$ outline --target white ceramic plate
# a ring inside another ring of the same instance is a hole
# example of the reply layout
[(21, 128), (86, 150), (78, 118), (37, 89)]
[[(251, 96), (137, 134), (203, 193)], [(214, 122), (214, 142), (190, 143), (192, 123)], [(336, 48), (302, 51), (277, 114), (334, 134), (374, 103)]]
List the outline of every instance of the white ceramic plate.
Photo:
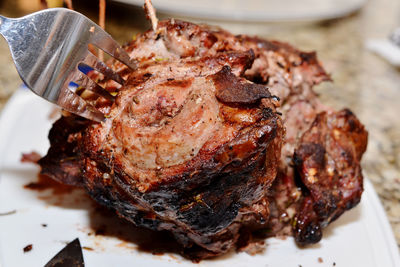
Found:
[[(232, 20), (249, 21), (304, 21), (330, 19), (341, 17), (349, 14), (359, 9), (365, 4), (367, 0), (245, 0), (152, 0), (153, 4), (157, 10), (164, 13), (195, 17)], [(144, 0), (114, 0), (114, 1), (137, 6), (143, 6)]]
[[(318, 244), (306, 249), (296, 247), (292, 238), (284, 240), (266, 239), (266, 251), (260, 255), (251, 256), (245, 253), (232, 253), (216, 259), (203, 261), (199, 264), (194, 264), (177, 255), (167, 253), (159, 256), (139, 250), (134, 242), (126, 242), (117, 237), (88, 235), (91, 231), (91, 225), (99, 223), (111, 228), (122, 236), (129, 235), (131, 239), (135, 239), (135, 231), (128, 232), (133, 226), (113, 216), (101, 219), (94, 211), (92, 202), (80, 189), (66, 195), (55, 195), (48, 191), (39, 192), (24, 189), (23, 185), (36, 180), (38, 168), (32, 164), (20, 163), (21, 153), (36, 150), (44, 155), (48, 146), (47, 135), (52, 123), (48, 118), (52, 106), (26, 90), (19, 90), (11, 99), (0, 117), (0, 171), (0, 213), (16, 210), (15, 214), (0, 216), (0, 267), (27, 266), (42, 266), (70, 241), (79, 236), (82, 245), (94, 250), (83, 250), (86, 267), (129, 266), (192, 266), (196, 267), (205, 266), (294, 266), (331, 266), (346, 267), (360, 266), (367, 267), (377, 266), (393, 267), (400, 266), (398, 249), (390, 226), (380, 203), (369, 181), (365, 180), (365, 191), (360, 205), (346, 213), (326, 229), (322, 241)], [(25, 254), (22, 249), (29, 244), (33, 244), (33, 249)], [(41, 225), (47, 223), (47, 228)], [(319, 257), (323, 262), (319, 262)]]

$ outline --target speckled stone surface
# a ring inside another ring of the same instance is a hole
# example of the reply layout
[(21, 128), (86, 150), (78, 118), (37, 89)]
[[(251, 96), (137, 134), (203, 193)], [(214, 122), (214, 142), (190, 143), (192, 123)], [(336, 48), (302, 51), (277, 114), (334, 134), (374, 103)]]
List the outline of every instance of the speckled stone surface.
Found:
[[(365, 40), (371, 38), (386, 38), (393, 29), (400, 26), (400, 0), (370, 0), (361, 11), (341, 19), (315, 23), (240, 23), (216, 21), (208, 21), (208, 23), (221, 26), (236, 33), (256, 34), (264, 37), (277, 39), (289, 42), (303, 50), (316, 50), (324, 66), (332, 76), (334, 82), (320, 85), (315, 89), (320, 95), (323, 102), (338, 109), (345, 107), (350, 107), (366, 126), (369, 132), (369, 142), (368, 149), (363, 159), (364, 173), (372, 182), (383, 204), (400, 248), (400, 69), (396, 69), (379, 57), (366, 50), (364, 46)], [(136, 33), (144, 30), (149, 26), (140, 10), (114, 4), (107, 8), (107, 30), (120, 42), (128, 41)], [(20, 82), (19, 78), (11, 62), (11, 58), (5, 40), (0, 40), (0, 110)], [(24, 11), (19, 11), (11, 1), (3, 1), (0, 7), (0, 13), (11, 16), (21, 15)], [(87, 1), (90, 2), (82, 6), (77, 5), (77, 9), (90, 17), (95, 18), (97, 10), (89, 7), (97, 7), (97, 1)]]

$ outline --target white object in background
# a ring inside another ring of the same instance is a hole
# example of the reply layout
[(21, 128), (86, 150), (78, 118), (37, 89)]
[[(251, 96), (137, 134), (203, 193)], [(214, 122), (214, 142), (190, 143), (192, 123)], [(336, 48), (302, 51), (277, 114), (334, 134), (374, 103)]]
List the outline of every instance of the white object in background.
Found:
[[(377, 196), (369, 180), (365, 179), (365, 190), (360, 204), (355, 208), (347, 212), (324, 230), (324, 236), (320, 243), (303, 249), (296, 246), (292, 237), (282, 240), (271, 238), (266, 240), (267, 245), (264, 252), (253, 256), (243, 253), (231, 253), (215, 259), (202, 261), (197, 265), (177, 255), (166, 254), (157, 256), (137, 249), (135, 243), (126, 243), (114, 236), (103, 236), (87, 235), (92, 229), (94, 208), (88, 196), (82, 191), (73, 191), (59, 200), (48, 191), (40, 192), (26, 190), (22, 186), (37, 179), (38, 167), (31, 164), (20, 164), (21, 153), (35, 150), (44, 155), (48, 147), (47, 135), (51, 125), (48, 115), (51, 109), (51, 105), (27, 90), (20, 90), (13, 96), (0, 115), (0, 214), (14, 210), (15, 214), (0, 216), (0, 267), (29, 266), (42, 266), (47, 262), (70, 241), (79, 237), (82, 246), (93, 250), (83, 249), (86, 267), (128, 266), (143, 267), (156, 266), (163, 267), (170, 266), (193, 267), (217, 266), (234, 267), (257, 266), (297, 266), (318, 267), (327, 266), (350, 267), (358, 266), (369, 267), (400, 267), (399, 252), (389, 223)], [(109, 226), (120, 231), (126, 231), (116, 218)], [(27, 244), (33, 244), (33, 249), (26, 253), (22, 251)], [(124, 223), (125, 227), (132, 228), (130, 224)], [(47, 227), (41, 227), (44, 222)]]
[(381, 56), (388, 61), (388, 62), (397, 67), (400, 67), (400, 47), (398, 46), (388, 39), (370, 39), (365, 42), (365, 44), (366, 48), (375, 53)]
[[(328, 19), (332, 19), (348, 15), (360, 9), (368, 0), (245, 0), (152, 0), (154, 7), (159, 11), (164, 13), (191, 17), (247, 21), (311, 21)], [(143, 6), (143, 0), (114, 0), (114, 1), (137, 6)]]

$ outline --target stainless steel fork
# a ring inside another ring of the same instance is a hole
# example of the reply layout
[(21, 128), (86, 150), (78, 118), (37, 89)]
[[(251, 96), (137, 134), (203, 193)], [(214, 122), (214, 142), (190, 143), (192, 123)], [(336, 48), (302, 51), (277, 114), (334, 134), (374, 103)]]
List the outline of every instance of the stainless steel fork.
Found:
[(7, 41), (17, 70), (24, 83), (35, 93), (40, 96), (70, 112), (98, 122), (104, 120), (104, 115), (98, 110), (92, 106), (74, 92), (70, 85), (72, 81), (79, 86), (84, 87), (106, 97), (112, 97), (109, 93), (93, 81), (81, 71), (82, 67), (90, 67), (121, 84), (125, 81), (115, 72), (88, 50), (89, 43), (100, 49), (133, 69), (137, 67), (135, 61), (131, 60), (126, 51), (107, 33), (91, 20), (79, 13), (68, 9), (60, 8), (42, 10), (21, 18), (12, 19), (0, 16), (0, 33)]

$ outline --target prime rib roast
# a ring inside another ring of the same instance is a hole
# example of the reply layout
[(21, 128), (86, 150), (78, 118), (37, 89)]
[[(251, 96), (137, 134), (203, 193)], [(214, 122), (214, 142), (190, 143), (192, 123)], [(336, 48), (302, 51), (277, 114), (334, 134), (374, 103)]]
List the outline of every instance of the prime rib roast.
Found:
[(347, 109), (336, 111), (320, 103), (312, 86), (331, 79), (319, 63), (314, 52), (302, 52), (285, 43), (241, 35), (236, 36), (222, 29), (171, 19), (159, 23), (156, 29), (141, 34), (125, 48), (137, 62), (137, 69), (133, 70), (116, 61), (111, 62), (113, 68), (125, 81), (122, 85), (99, 74), (92, 75), (110, 94), (108, 98), (83, 89), (79, 91), (80, 95), (105, 114), (105, 122), (97, 123), (69, 114), (62, 116), (53, 126), (49, 134), (51, 146), (47, 155), (40, 160), (41, 172), (63, 183), (81, 186), (99, 203), (116, 211), (118, 215), (138, 226), (160, 231), (169, 231), (182, 246), (185, 255), (198, 259), (220, 255), (235, 247), (241, 238), (255, 231), (267, 233), (271, 236), (293, 235), (298, 244), (303, 245), (318, 242), (322, 236), (322, 229), (360, 201), (363, 185), (360, 161), (367, 144), (367, 132), (353, 113)]

